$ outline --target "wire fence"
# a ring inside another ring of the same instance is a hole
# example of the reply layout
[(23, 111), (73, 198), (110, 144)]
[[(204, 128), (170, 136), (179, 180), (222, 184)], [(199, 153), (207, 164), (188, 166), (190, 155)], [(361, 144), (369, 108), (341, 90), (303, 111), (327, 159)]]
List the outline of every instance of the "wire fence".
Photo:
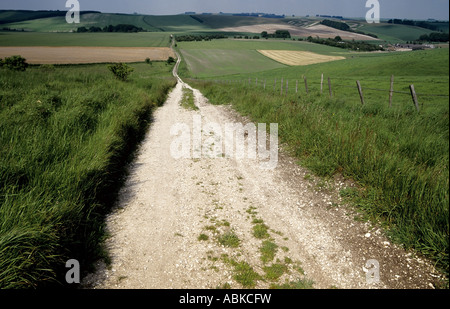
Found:
[[(296, 93), (304, 92), (319, 91), (321, 95), (329, 95), (331, 98), (335, 96), (337, 91), (343, 89), (351, 89), (356, 90), (354, 94), (359, 96), (361, 104), (366, 104), (365, 95), (368, 91), (382, 93), (389, 96), (389, 106), (393, 107), (394, 95), (405, 95), (409, 96), (417, 111), (420, 111), (419, 99), (427, 98), (450, 98), (448, 94), (416, 92), (416, 90), (413, 83), (408, 83), (408, 91), (395, 90), (395, 79), (394, 75), (391, 76), (389, 89), (385, 88), (384, 89), (375, 87), (362, 86), (362, 83), (358, 80), (347, 78), (325, 78), (322, 73), (320, 82), (308, 80), (305, 75), (300, 79), (273, 78), (269, 79), (265, 78), (232, 79), (224, 80), (207, 80), (210, 82), (225, 84), (240, 84), (254, 87), (258, 87), (266, 91), (271, 90), (275, 93), (279, 92), (280, 96)], [(369, 83), (381, 83), (380, 79), (370, 79), (364, 79), (364, 84)], [(434, 82), (448, 85), (448, 82)], [(350, 82), (355, 84), (350, 86)], [(422, 105), (423, 108), (423, 100)]]

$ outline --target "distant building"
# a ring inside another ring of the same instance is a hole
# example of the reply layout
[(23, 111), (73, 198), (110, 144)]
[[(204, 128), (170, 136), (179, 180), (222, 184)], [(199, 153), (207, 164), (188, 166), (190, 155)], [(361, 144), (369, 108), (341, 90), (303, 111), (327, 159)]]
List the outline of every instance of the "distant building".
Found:
[(344, 19), (343, 16), (339, 16), (325, 15), (316, 14), (316, 17), (327, 18), (340, 19)]
[(279, 19), (285, 18), (285, 15), (280, 15), (264, 13), (234, 13), (233, 16), (239, 16), (252, 17), (256, 17), (273, 18), (281, 18)]
[(430, 44), (423, 44), (425, 45), (419, 44), (396, 44), (394, 45), (388, 45), (388, 50), (391, 51), (404, 51), (408, 50), (413, 51), (429, 49), (434, 49), (435, 47), (434, 45)]

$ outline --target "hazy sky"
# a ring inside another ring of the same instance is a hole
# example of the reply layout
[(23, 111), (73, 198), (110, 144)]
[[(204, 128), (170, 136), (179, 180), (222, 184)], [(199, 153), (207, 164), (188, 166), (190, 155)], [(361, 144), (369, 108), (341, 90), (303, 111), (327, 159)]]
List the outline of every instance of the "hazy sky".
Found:
[[(79, 0), (81, 10), (93, 10), (116, 13), (131, 13), (135, 12), (154, 15), (166, 15), (183, 13), (187, 11), (204, 12), (260, 12), (291, 15), (295, 14), (299, 16), (320, 14), (333, 15), (340, 15), (348, 17), (364, 17), (368, 10), (365, 6), (367, 0), (237, 0), (111, 0)], [(431, 18), (449, 20), (449, 0), (379, 0), (381, 9), (381, 18), (400, 18), (423, 19)], [(57, 10), (67, 10), (65, 6), (66, 0), (0, 0), (0, 9)]]

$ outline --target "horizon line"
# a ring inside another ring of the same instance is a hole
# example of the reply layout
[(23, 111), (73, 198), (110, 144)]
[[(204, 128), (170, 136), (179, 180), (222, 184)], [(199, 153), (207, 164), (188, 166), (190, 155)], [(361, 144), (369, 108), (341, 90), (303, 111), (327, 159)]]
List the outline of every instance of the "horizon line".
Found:
[[(135, 12), (131, 13), (117, 12), (106, 12), (98, 10), (81, 10), (80, 13), (91, 12), (93, 13), (108, 14), (135, 15), (156, 16), (174, 16), (187, 15), (185, 16), (194, 15), (209, 15), (230, 16), (234, 16), (237, 14), (261, 14), (279, 16), (281, 17), (277, 19), (301, 17), (308, 18), (323, 18), (346, 19), (366, 19), (362, 16), (348, 16), (323, 14), (309, 14), (305, 15), (285, 14), (280, 14), (261, 12), (194, 12), (186, 11), (181, 13), (173, 14), (152, 14)], [(449, 22), (449, 19), (423, 18), (407, 18), (389, 17), (385, 17), (380, 19), (383, 20), (388, 21), (392, 19), (409, 20), (427, 21), (432, 20), (438, 22)], [(23, 9), (1, 9), (0, 7), (0, 11), (22, 11), (37, 12), (44, 11), (63, 12), (67, 10), (53, 9), (39, 9), (35, 10)], [(237, 17), (253, 17), (268, 18), (263, 16), (253, 16), (249, 15), (247, 16), (243, 15)], [(187, 13), (194, 13), (192, 14), (185, 14)]]

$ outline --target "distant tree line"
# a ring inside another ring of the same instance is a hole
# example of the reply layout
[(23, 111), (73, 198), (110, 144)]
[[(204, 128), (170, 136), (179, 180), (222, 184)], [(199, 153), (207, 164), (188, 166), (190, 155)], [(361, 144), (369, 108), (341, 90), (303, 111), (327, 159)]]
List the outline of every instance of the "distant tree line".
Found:
[(8, 27), (4, 27), (0, 29), (2, 31), (8, 31), (15, 32), (19, 31), (24, 32), (25, 30), (23, 28), (19, 29), (12, 28)]
[(320, 24), (334, 28), (339, 30), (356, 33), (358, 34), (372, 36), (370, 37), (377, 38), (378, 38), (378, 36), (374, 34), (368, 33), (362, 32), (364, 31), (355, 30), (351, 29), (351, 28), (347, 23), (343, 22), (328, 20), (326, 19), (322, 21), (321, 20)]
[(261, 37), (264, 38), (281, 38), (285, 39), (287, 38), (291, 38), (291, 35), (289, 31), (287, 30), (276, 30), (275, 33), (271, 34), (270, 35), (267, 31), (263, 31), (261, 34)]
[(308, 42), (336, 47), (346, 49), (357, 51), (364, 51), (368, 52), (375, 51), (381, 51), (385, 49), (376, 44), (372, 44), (364, 42), (356, 41), (342, 41), (341, 37), (337, 36), (335, 39), (327, 38), (329, 39), (314, 38), (310, 36), (307, 39)]
[(128, 33), (145, 32), (146, 30), (140, 27), (128, 24), (120, 24), (115, 26), (111, 25), (103, 27), (104, 28), (93, 26), (88, 28), (84, 27), (81, 27), (77, 28), (77, 32), (80, 33), (91, 32), (123, 32)]
[(435, 31), (440, 31), (439, 27), (435, 24), (438, 22), (420, 21), (419, 21), (404, 19), (392, 19), (387, 22), (390, 24), (397, 24), (413, 26), (419, 27)]
[(348, 31), (351, 29), (349, 25), (343, 22), (329, 20), (327, 19), (320, 21), (320, 24), (334, 28), (339, 30)]
[[(13, 23), (30, 20), (53, 17), (59, 17), (66, 16), (67, 11), (58, 11), (60, 10), (55, 11), (41, 10), (36, 11), (28, 10), (0, 10), (0, 13), (5, 13), (0, 20), (0, 24), (4, 24)], [(81, 15), (91, 13), (101, 13), (98, 11), (81, 11), (80, 13)]]
[(262, 38), (258, 35), (251, 36), (245, 35), (246, 36), (238, 35), (233, 37), (235, 38), (233, 39), (259, 39)]
[(449, 33), (437, 32), (433, 32), (433, 33), (427, 34), (421, 35), (418, 41), (431, 42), (449, 42)]
[(235, 13), (231, 15), (233, 16), (237, 16), (250, 17), (255, 17), (272, 18), (277, 18), (282, 19), (280, 18), (285, 18), (285, 17), (284, 13), (283, 15), (270, 14), (264, 13)]
[(190, 15), (191, 18), (201, 23), (204, 23), (204, 21), (200, 18), (194, 15)]
[(208, 35), (183, 35), (177, 36), (175, 37), (176, 41), (180, 42), (187, 41), (209, 41), (215, 39), (225, 39), (229, 37), (223, 34), (210, 34)]
[(326, 15), (322, 15), (316, 14), (316, 17), (330, 18), (339, 19), (344, 19), (343, 16), (336, 16)]

